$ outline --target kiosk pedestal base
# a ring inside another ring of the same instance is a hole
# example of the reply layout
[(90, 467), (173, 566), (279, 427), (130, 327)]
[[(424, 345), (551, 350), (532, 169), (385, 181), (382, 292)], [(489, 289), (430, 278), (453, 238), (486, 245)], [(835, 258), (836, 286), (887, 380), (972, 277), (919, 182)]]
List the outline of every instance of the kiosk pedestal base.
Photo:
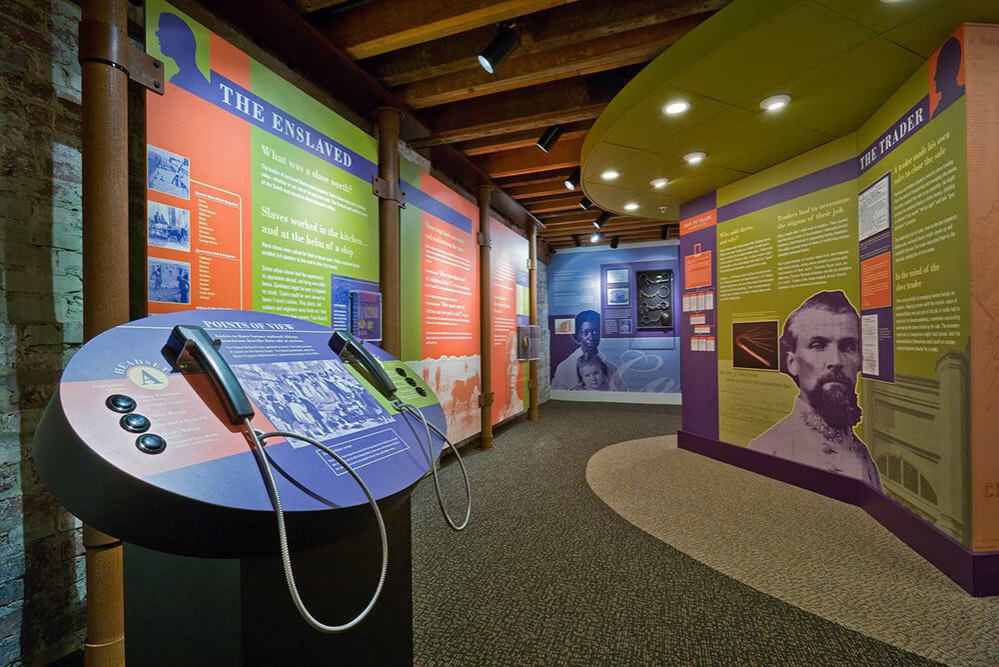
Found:
[[(394, 665), (412, 667), (413, 661), (410, 503), (409, 499), (384, 517), (389, 540), (389, 569), (381, 597), (369, 616), (356, 628), (340, 635), (323, 634), (310, 627), (300, 616), (291, 600), (279, 555), (236, 559), (207, 559), (167, 554), (127, 544), (124, 553), (126, 650), (127, 664), (148, 666), (209, 665), (213, 667), (261, 665)], [(325, 625), (341, 625), (357, 615), (367, 603), (376, 586), (381, 562), (379, 535), (372, 519), (370, 531), (347, 536), (321, 548), (291, 553), (298, 591), (311, 614)]]

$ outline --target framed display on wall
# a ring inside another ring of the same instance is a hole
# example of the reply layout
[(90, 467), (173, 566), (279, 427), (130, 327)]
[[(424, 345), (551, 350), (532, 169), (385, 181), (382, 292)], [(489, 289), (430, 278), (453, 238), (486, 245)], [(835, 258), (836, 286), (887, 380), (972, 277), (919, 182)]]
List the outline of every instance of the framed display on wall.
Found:
[(673, 272), (669, 269), (663, 270), (644, 270), (635, 272), (635, 290), (637, 301), (638, 320), (637, 327), (641, 330), (671, 328), (673, 324), (671, 305), (673, 278)]

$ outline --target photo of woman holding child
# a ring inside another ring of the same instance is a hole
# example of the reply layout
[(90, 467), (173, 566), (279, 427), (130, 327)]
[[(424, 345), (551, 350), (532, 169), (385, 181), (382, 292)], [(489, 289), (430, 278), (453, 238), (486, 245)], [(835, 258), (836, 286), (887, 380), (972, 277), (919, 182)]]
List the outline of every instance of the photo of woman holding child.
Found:
[(575, 332), (572, 339), (580, 346), (556, 367), (551, 383), (551, 390), (628, 391), (627, 387), (621, 378), (616, 366), (607, 360), (598, 350), (600, 339), (600, 314), (593, 310), (584, 310), (575, 315)]

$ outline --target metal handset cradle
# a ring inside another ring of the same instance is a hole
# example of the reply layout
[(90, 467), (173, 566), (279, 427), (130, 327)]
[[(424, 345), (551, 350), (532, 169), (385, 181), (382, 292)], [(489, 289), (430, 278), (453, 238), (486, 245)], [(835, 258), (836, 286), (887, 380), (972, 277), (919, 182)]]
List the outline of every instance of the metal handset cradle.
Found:
[(367, 372), (367, 378), (386, 399), (394, 399), (397, 390), (396, 386), (382, 366), (371, 354), (356, 337), (344, 330), (335, 330), (329, 341), (329, 346), (339, 357), (343, 358), (345, 353), (349, 355), (361, 365), (362, 369)]
[(218, 351), (222, 341), (212, 339), (201, 326), (184, 324), (175, 326), (163, 350), (164, 356), (174, 370), (187, 374), (204, 371), (221, 400), (231, 423), (238, 425), (255, 415), (252, 405), (229, 364)]

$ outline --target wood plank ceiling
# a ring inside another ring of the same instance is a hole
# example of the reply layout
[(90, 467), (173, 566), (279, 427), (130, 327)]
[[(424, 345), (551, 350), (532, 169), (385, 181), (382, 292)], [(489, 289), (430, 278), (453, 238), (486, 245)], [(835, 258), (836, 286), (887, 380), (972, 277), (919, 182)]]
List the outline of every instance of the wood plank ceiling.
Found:
[[(538, 236), (553, 249), (588, 243), (599, 209), (581, 209), (582, 190), (568, 191), (563, 183), (579, 165), (581, 145), (589, 127), (605, 106), (644, 65), (732, 0), (285, 0), (314, 29), (389, 91), (428, 132), (401, 138), (434, 161), (433, 148), (448, 145), (461, 152), (511, 198), (544, 225)], [(603, 243), (657, 240), (677, 232), (665, 228), (662, 221), (616, 216), (605, 222)], [(500, 25), (512, 25), (520, 40), (517, 49), (489, 75), (479, 64), (476, 55), (495, 37)], [(557, 123), (563, 127), (562, 136), (546, 154), (535, 144), (544, 130)]]

